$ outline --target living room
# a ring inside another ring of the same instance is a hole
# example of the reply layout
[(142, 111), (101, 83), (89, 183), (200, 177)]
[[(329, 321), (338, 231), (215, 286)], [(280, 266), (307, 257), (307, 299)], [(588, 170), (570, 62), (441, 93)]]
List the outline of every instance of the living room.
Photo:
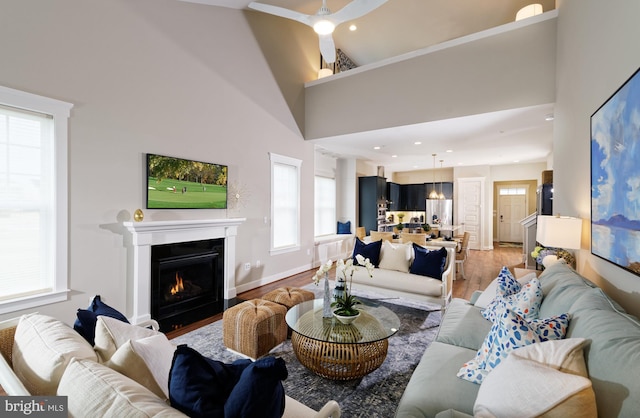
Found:
[[(130, 307), (127, 292), (128, 265), (121, 222), (131, 221), (135, 210), (144, 206), (144, 155), (149, 152), (182, 157), (198, 158), (229, 165), (229, 182), (240, 190), (238, 203), (233, 209), (196, 211), (152, 210), (145, 213), (145, 220), (247, 218), (238, 229), (235, 273), (238, 291), (302, 271), (312, 266), (313, 222), (300, 222), (301, 247), (298, 252), (270, 255), (269, 152), (301, 159), (301, 220), (313, 218), (314, 145), (305, 140), (298, 122), (304, 113), (299, 107), (290, 108), (289, 101), (303, 94), (303, 82), (313, 78), (316, 52), (281, 45), (289, 50), (276, 61), (262, 54), (266, 38), (255, 39), (255, 18), (240, 11), (173, 1), (149, 1), (82, 2), (58, 0), (44, 4), (18, 0), (5, 2), (1, 28), (4, 60), (0, 81), (3, 86), (73, 103), (69, 124), (68, 273), (69, 300), (44, 306), (38, 309), (69, 321), (88, 296), (99, 293), (117, 307)], [(589, 117), (639, 66), (630, 52), (638, 30), (632, 20), (638, 5), (623, 2), (616, 8), (594, 1), (558, 1), (556, 76), (553, 167), (555, 191), (554, 211), (586, 219), (590, 218), (589, 145)], [(631, 313), (639, 314), (638, 294), (640, 287), (636, 277), (591, 255), (586, 225), (578, 258), (578, 271), (595, 281)], [(293, 24), (285, 32), (313, 45), (317, 38)], [(305, 61), (304, 69), (290, 64)], [(4, 318), (15, 316), (20, 311), (3, 314)], [(95, 185), (98, 177), (106, 184)]]

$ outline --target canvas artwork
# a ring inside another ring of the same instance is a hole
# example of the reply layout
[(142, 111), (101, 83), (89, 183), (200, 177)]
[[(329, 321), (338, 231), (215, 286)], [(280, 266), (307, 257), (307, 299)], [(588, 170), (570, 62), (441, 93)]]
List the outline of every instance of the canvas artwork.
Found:
[(591, 192), (592, 200), (591, 223), (591, 250), (593, 254), (636, 274), (640, 275), (640, 163), (640, 69), (624, 83), (591, 117)]
[(227, 207), (227, 175), (228, 167), (224, 165), (190, 160), (153, 154), (147, 154), (147, 209), (223, 209)]

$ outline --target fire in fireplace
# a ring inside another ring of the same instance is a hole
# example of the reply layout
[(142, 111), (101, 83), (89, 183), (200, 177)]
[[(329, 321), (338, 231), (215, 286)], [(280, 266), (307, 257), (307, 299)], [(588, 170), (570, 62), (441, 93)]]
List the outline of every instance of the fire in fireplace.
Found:
[(162, 332), (173, 330), (224, 311), (223, 289), (224, 285), (224, 239), (207, 240), (152, 246), (151, 279), (152, 288), (151, 297), (151, 316), (159, 322)]

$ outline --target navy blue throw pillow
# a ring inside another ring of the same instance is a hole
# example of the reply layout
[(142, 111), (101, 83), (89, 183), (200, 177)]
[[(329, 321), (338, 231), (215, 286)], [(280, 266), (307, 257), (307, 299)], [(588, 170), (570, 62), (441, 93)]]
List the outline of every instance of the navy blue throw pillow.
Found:
[(351, 234), (351, 223), (352, 222), (348, 221), (345, 223), (338, 221), (337, 224), (337, 234)]
[(225, 404), (234, 387), (241, 377), (244, 370), (251, 364), (251, 360), (244, 359), (238, 360), (229, 365), (203, 356), (195, 350), (185, 345), (179, 345), (175, 351), (169, 377), (169, 397), (171, 406), (193, 418), (205, 417), (214, 418), (225, 418)]
[(361, 254), (364, 258), (368, 258), (372, 264), (376, 267), (378, 267), (380, 259), (380, 253), (382, 244), (382, 240), (377, 241), (367, 244), (362, 241), (357, 237), (356, 238), (353, 254), (352, 256), (355, 264), (357, 264), (356, 255)]
[(282, 380), (286, 379), (288, 374), (284, 359), (272, 357), (263, 357), (251, 364), (243, 371), (239, 381), (233, 389), (224, 407), (225, 418), (244, 418), (248, 417), (279, 418), (284, 414), (285, 402), (285, 395)]
[(423, 247), (414, 243), (413, 245), (415, 257), (410, 269), (410, 273), (420, 275), (426, 276), (437, 279), (442, 280), (442, 275), (445, 268), (447, 253), (446, 249), (443, 247), (438, 250), (434, 250), (430, 251)]
[(128, 323), (130, 323), (125, 316), (117, 310), (113, 308), (101, 301), (100, 295), (96, 295), (87, 309), (78, 309), (77, 314), (77, 318), (74, 324), (74, 329), (88, 341), (91, 345), (95, 345), (95, 329), (97, 317), (101, 315), (110, 317)]

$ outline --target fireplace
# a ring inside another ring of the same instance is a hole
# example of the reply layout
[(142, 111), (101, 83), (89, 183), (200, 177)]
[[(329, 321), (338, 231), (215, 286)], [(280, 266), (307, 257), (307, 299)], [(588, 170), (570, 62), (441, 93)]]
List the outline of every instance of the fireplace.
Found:
[(127, 222), (122, 223), (128, 232), (125, 244), (128, 250), (129, 264), (127, 286), (127, 316), (131, 323), (137, 324), (152, 319), (151, 308), (153, 288), (151, 281), (152, 269), (151, 261), (153, 248), (162, 246), (166, 244), (172, 244), (211, 240), (219, 240), (224, 242), (223, 250), (217, 258), (217, 263), (222, 263), (222, 280), (223, 286), (222, 297), (226, 301), (236, 297), (235, 272), (235, 253), (237, 229), (246, 220), (242, 218), (225, 218), (219, 219), (185, 220)]
[(151, 246), (151, 316), (159, 322), (162, 332), (170, 331), (222, 312), (224, 308), (224, 239), (205, 240)]

